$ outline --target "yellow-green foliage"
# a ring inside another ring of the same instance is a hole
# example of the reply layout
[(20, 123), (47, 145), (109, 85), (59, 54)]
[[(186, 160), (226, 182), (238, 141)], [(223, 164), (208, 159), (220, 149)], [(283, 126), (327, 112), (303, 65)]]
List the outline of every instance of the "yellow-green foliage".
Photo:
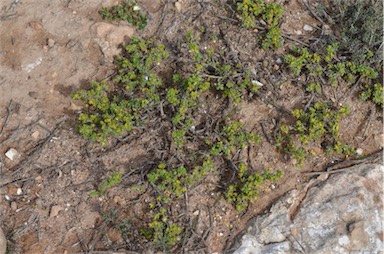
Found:
[(238, 170), (237, 176), (236, 183), (230, 185), (227, 190), (225, 194), (227, 201), (233, 203), (238, 211), (242, 211), (248, 207), (250, 201), (257, 199), (259, 192), (259, 187), (263, 184), (268, 181), (275, 181), (279, 179), (283, 176), (283, 172), (279, 170), (273, 173), (266, 169), (262, 174), (254, 173), (248, 169), (244, 163), (240, 163), (237, 165), (239, 172)]
[(255, 28), (259, 24), (260, 24), (259, 20), (262, 20), (266, 26), (267, 31), (265, 35), (262, 39), (262, 47), (266, 49), (269, 48), (276, 48), (280, 46), (281, 36), (281, 31), (278, 26), (283, 14), (283, 6), (273, 3), (266, 3), (262, 0), (244, 0), (237, 3), (237, 9), (241, 17), (243, 24), (244, 28)]
[[(290, 69), (295, 76), (298, 76), (304, 73), (308, 75), (310, 80), (306, 89), (309, 92), (321, 93), (321, 86), (318, 80), (319, 77), (326, 81), (333, 87), (337, 87), (341, 84), (352, 85), (359, 80), (363, 84), (360, 89), (360, 97), (364, 100), (370, 99), (378, 105), (382, 105), (383, 91), (382, 85), (377, 82), (378, 74), (373, 68), (368, 65), (351, 61), (342, 61), (337, 58), (338, 44), (331, 44), (326, 47), (326, 53), (310, 53), (307, 48), (292, 48), (292, 54), (287, 54), (284, 58)], [(368, 51), (364, 57), (365, 61), (370, 59), (373, 56), (372, 52)]]
[[(344, 144), (339, 141), (340, 132), (339, 131), (339, 124), (341, 117), (345, 117), (349, 113), (347, 107), (342, 107), (337, 110), (325, 103), (316, 102), (313, 107), (309, 107), (307, 111), (300, 109), (292, 110), (292, 116), (296, 119), (293, 125), (281, 125), (280, 128), (279, 133), (276, 138), (276, 146), (279, 150), (288, 154), (297, 160), (300, 166), (309, 152), (307, 146), (310, 142), (317, 141), (320, 143), (325, 142), (329, 144), (325, 148), (327, 152), (335, 151), (337, 153), (342, 153), (349, 157), (354, 152), (354, 148)], [(296, 140), (300, 141), (300, 145), (297, 144)]]
[(116, 69), (118, 73), (110, 84), (104, 82), (92, 82), (90, 90), (80, 90), (72, 95), (73, 99), (82, 101), (86, 106), (84, 111), (79, 115), (78, 119), (80, 123), (78, 126), (79, 133), (85, 137), (98, 142), (104, 144), (109, 136), (117, 136), (122, 133), (130, 131), (133, 127), (141, 124), (141, 118), (144, 113), (158, 107), (160, 101), (159, 90), (162, 86), (162, 80), (153, 70), (162, 60), (168, 57), (168, 53), (164, 50), (164, 45), (160, 44), (156, 45), (152, 40), (143, 40), (133, 37), (130, 44), (124, 46), (123, 50), (123, 54), (116, 57)]

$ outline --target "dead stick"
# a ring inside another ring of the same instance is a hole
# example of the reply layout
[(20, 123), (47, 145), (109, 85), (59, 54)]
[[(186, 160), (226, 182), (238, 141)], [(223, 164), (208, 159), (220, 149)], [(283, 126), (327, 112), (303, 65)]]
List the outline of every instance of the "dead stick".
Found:
[(312, 172), (304, 172), (301, 174), (305, 175), (309, 175), (307, 176), (313, 175), (330, 174), (342, 172), (346, 171), (350, 169), (350, 167), (364, 163), (378, 163), (381, 161), (382, 157), (383, 150), (382, 149), (364, 158), (355, 160), (349, 160), (343, 161), (326, 169), (326, 171)]
[(7, 112), (4, 120), (0, 130), (0, 137), (8, 121), (10, 113), (10, 108), (12, 103), (12, 99), (11, 99), (8, 105), (6, 110)]

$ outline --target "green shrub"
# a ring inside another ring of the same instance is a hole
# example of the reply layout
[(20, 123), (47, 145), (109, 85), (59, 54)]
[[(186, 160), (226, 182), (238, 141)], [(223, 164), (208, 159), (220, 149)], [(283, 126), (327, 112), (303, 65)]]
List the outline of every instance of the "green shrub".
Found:
[(329, 7), (326, 7), (319, 5), (318, 11), (320, 16), (325, 20), (330, 16), (334, 23), (333, 30), (339, 32), (332, 35), (323, 37), (321, 41), (325, 44), (336, 42), (340, 44), (341, 51), (348, 51), (351, 55), (352, 61), (360, 63), (364, 61), (364, 55), (366, 55), (368, 51), (374, 52), (374, 61), (383, 61), (382, 50), (378, 50), (382, 43), (383, 33), (383, 6), (382, 1), (374, 0), (331, 0)]
[(259, 192), (259, 187), (268, 181), (276, 181), (283, 176), (283, 172), (279, 170), (273, 173), (268, 170), (266, 170), (261, 174), (251, 172), (244, 163), (239, 163), (237, 166), (239, 170), (237, 174), (237, 182), (229, 186), (225, 194), (226, 200), (229, 202), (233, 203), (238, 211), (242, 211), (247, 208), (250, 202), (257, 199)]
[[(319, 144), (324, 142), (328, 144), (325, 150), (329, 152), (332, 151), (346, 156), (350, 156), (354, 153), (354, 148), (341, 143), (339, 140), (340, 133), (339, 128), (340, 119), (346, 116), (349, 112), (347, 107), (341, 107), (338, 111), (325, 103), (316, 102), (313, 107), (309, 107), (307, 112), (301, 109), (292, 110), (292, 116), (296, 119), (293, 125), (281, 125), (279, 132), (275, 140), (277, 149), (288, 154), (293, 158), (297, 160), (298, 165), (302, 165), (303, 161), (309, 153), (307, 146), (310, 142), (317, 141)], [(300, 145), (297, 144), (296, 140), (299, 141)]]
[(129, 0), (124, 0), (121, 4), (121, 5), (114, 6), (111, 8), (104, 8), (101, 10), (99, 12), (103, 19), (111, 20), (115, 20), (117, 19), (126, 21), (141, 30), (144, 29), (147, 24), (147, 18), (140, 12), (140, 8), (135, 1)]
[(122, 176), (122, 172), (113, 172), (111, 176), (109, 177), (104, 181), (101, 184), (97, 189), (97, 190), (90, 193), (91, 196), (95, 196), (104, 194), (104, 193), (107, 189), (112, 187), (120, 183), (121, 181)]
[(206, 143), (212, 146), (210, 151), (213, 156), (222, 156), (228, 159), (230, 155), (245, 147), (247, 143), (252, 142), (258, 143), (260, 140), (259, 136), (252, 133), (244, 131), (243, 125), (237, 121), (233, 121), (223, 127), (217, 140), (213, 141), (209, 141)]
[(156, 45), (152, 40), (143, 40), (133, 37), (130, 44), (123, 46), (123, 54), (116, 57), (116, 70), (117, 74), (109, 85), (105, 82), (92, 82), (92, 86), (90, 90), (80, 90), (72, 95), (73, 99), (82, 101), (85, 105), (85, 110), (79, 115), (78, 119), (80, 123), (78, 126), (79, 133), (84, 137), (100, 143), (105, 144), (109, 136), (116, 136), (129, 131), (135, 126), (142, 124), (142, 119), (145, 114), (157, 108), (160, 102), (159, 94), (162, 87), (162, 79), (152, 70), (164, 59), (168, 57), (168, 53), (164, 50), (164, 45), (160, 44)]
[(280, 46), (281, 38), (282, 38), (280, 29), (278, 26), (283, 14), (283, 6), (273, 3), (266, 3), (262, 0), (243, 0), (237, 3), (237, 10), (241, 17), (244, 28), (254, 28), (258, 25), (258, 21), (261, 20), (265, 24), (267, 31), (265, 35), (262, 39), (262, 47), (266, 49), (271, 48), (276, 48)]
[[(340, 84), (350, 86), (359, 81), (364, 84), (360, 88), (361, 98), (364, 100), (371, 99), (375, 104), (382, 105), (381, 100), (383, 91), (381, 87), (383, 87), (376, 82), (379, 76), (378, 72), (372, 67), (368, 65), (351, 61), (342, 61), (336, 57), (339, 49), (338, 43), (326, 46), (326, 52), (322, 53), (310, 53), (307, 48), (292, 48), (292, 54), (285, 55), (284, 59), (292, 73), (296, 76), (307, 74), (309, 77), (309, 83), (307, 84), (306, 91), (311, 92), (320, 93), (321, 89), (321, 85), (319, 83), (319, 79), (325, 80), (333, 87), (338, 87)], [(368, 60), (371, 55), (365, 55), (364, 57)]]

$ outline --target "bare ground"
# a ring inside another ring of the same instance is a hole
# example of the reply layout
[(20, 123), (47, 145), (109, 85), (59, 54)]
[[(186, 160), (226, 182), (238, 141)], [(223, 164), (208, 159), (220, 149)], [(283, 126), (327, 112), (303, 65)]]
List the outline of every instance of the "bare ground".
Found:
[[(0, 224), (7, 236), (10, 253), (71, 253), (101, 250), (149, 251), (148, 244), (143, 237), (139, 237), (139, 227), (145, 224), (145, 214), (150, 213), (148, 205), (152, 197), (150, 186), (143, 181), (145, 173), (150, 170), (152, 155), (147, 148), (158, 141), (155, 134), (138, 129), (124, 141), (116, 142), (105, 148), (101, 148), (82, 139), (74, 130), (78, 106), (73, 103), (69, 95), (91, 80), (102, 79), (113, 73), (112, 54), (119, 39), (108, 45), (103, 44), (106, 40), (94, 27), (102, 21), (97, 12), (101, 7), (114, 5), (115, 1), (80, 0), (58, 1), (25, 1), (3, 0), (0, 5), (0, 115), (2, 120), (0, 127)], [(267, 127), (284, 114), (275, 107), (276, 103), (290, 111), (295, 105), (308, 101), (292, 81), (280, 84), (285, 75), (276, 66), (276, 60), (286, 47), (270, 53), (259, 50), (248, 31), (240, 29), (222, 14), (215, 11), (216, 2), (198, 3), (191, 1), (182, 1), (182, 11), (178, 13), (173, 2), (155, 2), (142, 0), (142, 6), (149, 13), (150, 23), (144, 31), (135, 33), (142, 36), (157, 35), (170, 49), (174, 40), (182, 35), (187, 28), (205, 26), (211, 33), (219, 33), (219, 29), (226, 31), (225, 39), (233, 44), (233, 49), (241, 61), (252, 64), (258, 79), (266, 84), (262, 98), (242, 103), (240, 109), (240, 118), (247, 128), (262, 132), (261, 121)], [(192, 241), (185, 242), (201, 253), (223, 252), (229, 249), (236, 235), (244, 229), (248, 220), (268, 208), (279, 197), (293, 188), (302, 188), (309, 178), (301, 172), (321, 170), (340, 158), (330, 159), (320, 152), (298, 170), (294, 163), (277, 152), (264, 136), (261, 144), (249, 149), (253, 167), (259, 170), (270, 167), (283, 169), (286, 175), (279, 183), (264, 188), (259, 197), (245, 213), (239, 215), (217, 190), (217, 178), (209, 178), (198, 188), (192, 189), (188, 194), (188, 204), (185, 212), (197, 220), (190, 239), (200, 242), (194, 246)], [(382, 131), (381, 112), (370, 104), (352, 100), (350, 117), (343, 121), (342, 139), (370, 154), (378, 150), (382, 144)], [(285, 5), (285, 16), (282, 26), (287, 42), (292, 42), (289, 38), (305, 42), (314, 35), (302, 29), (305, 24), (317, 26), (319, 22), (312, 17), (301, 1), (291, 1)], [(88, 194), (109, 174), (118, 169), (124, 171), (123, 183), (101, 197), (92, 197)], [(13, 161), (3, 156), (10, 148), (15, 148), (21, 155)], [(127, 236), (123, 236), (116, 223), (121, 226), (126, 218), (130, 219), (127, 228)]]

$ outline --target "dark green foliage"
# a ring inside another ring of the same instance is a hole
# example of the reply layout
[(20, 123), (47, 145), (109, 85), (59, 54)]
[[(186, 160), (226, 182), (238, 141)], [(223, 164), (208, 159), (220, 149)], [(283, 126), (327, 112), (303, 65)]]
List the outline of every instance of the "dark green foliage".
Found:
[(332, 37), (325, 37), (325, 43), (333, 42), (337, 41), (340, 45), (341, 50), (348, 51), (351, 55), (354, 62), (362, 62), (365, 56), (369, 50), (375, 53), (375, 61), (382, 61), (382, 50), (377, 51), (382, 42), (383, 36), (383, 3), (379, 0), (332, 0), (329, 8), (321, 7), (318, 9), (320, 15), (324, 15), (324, 20), (330, 16), (335, 24), (333, 28), (338, 32)]
[(112, 20), (123, 20), (128, 22), (134, 26), (141, 30), (144, 29), (147, 24), (147, 18), (140, 12), (140, 8), (135, 1), (129, 0), (124, 0), (122, 4), (121, 5), (113, 6), (112, 8), (108, 9), (109, 8), (104, 8), (101, 10), (99, 12), (103, 19)]

